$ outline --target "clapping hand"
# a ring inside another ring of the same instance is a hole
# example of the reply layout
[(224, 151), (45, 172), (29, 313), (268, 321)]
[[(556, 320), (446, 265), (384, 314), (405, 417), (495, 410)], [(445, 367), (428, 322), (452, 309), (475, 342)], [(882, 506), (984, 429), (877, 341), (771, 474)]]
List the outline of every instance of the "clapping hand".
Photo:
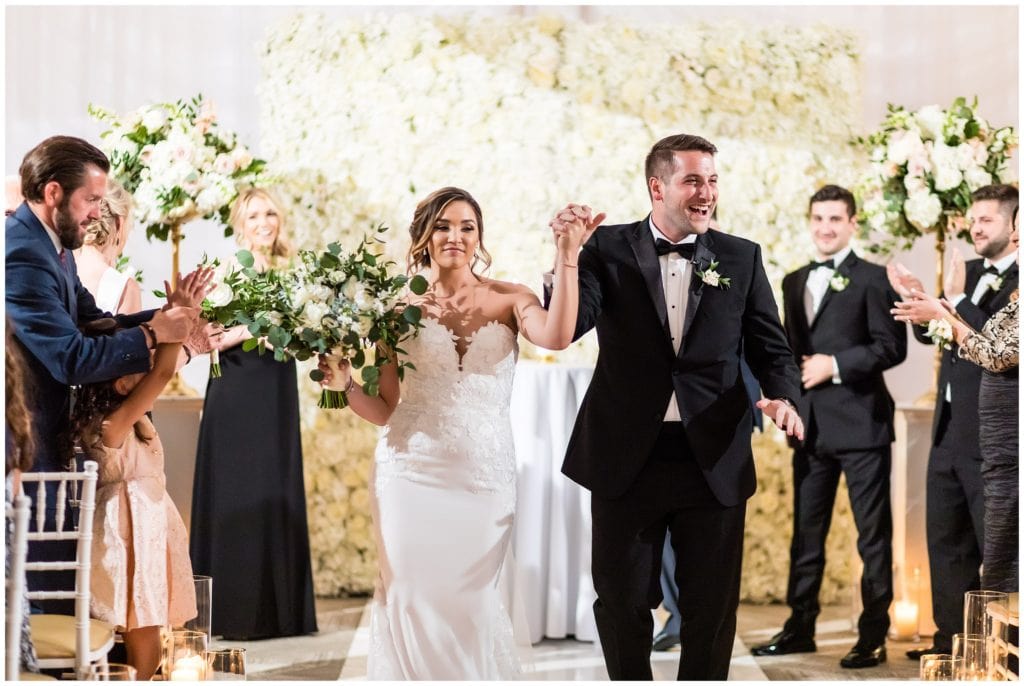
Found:
[(762, 410), (764, 414), (773, 420), (777, 427), (785, 431), (788, 436), (793, 436), (802, 441), (804, 437), (804, 425), (796, 409), (791, 403), (780, 399), (770, 400), (763, 398), (756, 403), (756, 407)]
[(952, 249), (950, 256), (949, 263), (944, 275), (943, 285), (943, 289), (945, 297), (950, 298), (958, 296), (965, 292), (966, 276), (965, 258), (959, 249)]
[(955, 314), (955, 308), (947, 301), (936, 298), (916, 289), (910, 291), (904, 300), (894, 303), (894, 307), (890, 311), (896, 321), (901, 321), (919, 325), (926, 325), (930, 320), (944, 318), (947, 313)]
[(324, 374), (324, 378), (320, 382), (321, 386), (330, 390), (346, 391), (351, 378), (351, 364), (348, 359), (333, 355), (320, 354), (318, 361), (318, 369)]
[(213, 267), (199, 267), (183, 277), (179, 275), (178, 288), (172, 292), (170, 284), (166, 281), (164, 282), (167, 304), (164, 309), (175, 307), (181, 307), (196, 308), (200, 307), (208, 292), (210, 284), (213, 278), (214, 272)]
[(891, 262), (886, 267), (886, 273), (891, 286), (902, 299), (909, 299), (911, 296), (911, 291), (915, 290), (923, 292), (925, 290), (923, 284), (920, 279), (899, 262)]

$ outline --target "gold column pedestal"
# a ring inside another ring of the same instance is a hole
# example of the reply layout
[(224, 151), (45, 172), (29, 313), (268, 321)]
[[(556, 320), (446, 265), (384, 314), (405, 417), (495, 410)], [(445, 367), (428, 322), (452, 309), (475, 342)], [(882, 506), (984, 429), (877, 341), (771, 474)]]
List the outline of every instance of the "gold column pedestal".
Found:
[[(169, 281), (173, 290), (178, 286), (179, 275), (181, 231), (182, 222), (177, 222), (171, 226), (170, 235), (172, 246), (172, 271)], [(170, 397), (198, 397), (198, 392), (187, 384), (177, 371), (165, 388), (161, 396)]]
[[(936, 258), (936, 293), (941, 295), (944, 291), (944, 277), (947, 234), (955, 221), (954, 215), (946, 215), (943, 222), (934, 227)], [(916, 407), (934, 407), (937, 397), (942, 357), (946, 351), (940, 346), (936, 346), (933, 365), (933, 381), (930, 389), (913, 402)]]

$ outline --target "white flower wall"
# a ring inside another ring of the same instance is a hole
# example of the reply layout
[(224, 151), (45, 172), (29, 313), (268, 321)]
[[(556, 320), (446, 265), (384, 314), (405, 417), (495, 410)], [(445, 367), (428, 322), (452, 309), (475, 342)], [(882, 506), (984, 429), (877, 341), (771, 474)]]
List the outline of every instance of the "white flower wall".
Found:
[[(266, 39), (260, 88), (262, 150), (290, 205), (298, 247), (317, 247), (335, 239), (350, 246), (380, 221), (392, 227), (389, 253), (403, 265), (408, 242), (406, 231), (416, 202), (440, 185), (462, 186), (478, 197), (484, 212), (484, 241), (495, 260), (490, 275), (538, 287), (555, 254), (546, 222), (567, 202), (583, 202), (609, 214), (609, 223), (635, 221), (649, 212), (642, 162), (651, 145), (662, 136), (685, 131), (703, 135), (719, 146), (719, 220), (724, 230), (762, 243), (772, 283), (779, 289), (782, 275), (809, 258), (805, 203), (823, 182), (851, 183), (857, 170), (848, 141), (860, 99), (857, 49), (852, 35), (828, 26), (757, 28), (735, 23), (644, 26), (615, 22), (569, 22), (553, 17), (424, 17), (389, 13), (332, 22), (317, 14), (297, 14), (275, 27)], [(371, 590), (375, 571), (365, 492), (376, 434), (371, 426), (316, 409), (317, 388), (304, 383), (304, 444), (316, 584), (321, 595)], [(784, 598), (788, 553), (792, 502), (788, 450), (757, 440), (760, 490), (750, 504), (748, 522), (752, 529), (770, 521), (774, 536), (748, 535), (743, 596), (757, 601)], [(852, 527), (847, 508), (839, 508), (830, 542), (830, 561), (846, 561)], [(597, 352), (591, 335), (551, 360), (589, 362)], [(834, 598), (850, 581), (848, 572), (830, 565), (823, 599)], [(524, 355), (547, 358), (547, 353), (524, 346)]]

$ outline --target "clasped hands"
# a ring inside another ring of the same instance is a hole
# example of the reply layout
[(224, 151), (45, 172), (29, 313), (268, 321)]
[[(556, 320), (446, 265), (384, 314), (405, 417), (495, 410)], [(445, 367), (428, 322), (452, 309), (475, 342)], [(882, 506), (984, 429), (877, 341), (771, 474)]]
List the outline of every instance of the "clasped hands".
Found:
[(348, 391), (352, 376), (351, 362), (347, 359), (337, 355), (327, 354), (319, 354), (318, 359), (318, 369), (324, 374), (324, 378), (320, 381), (321, 386), (329, 390), (342, 391)]
[(570, 203), (566, 207), (559, 211), (549, 223), (553, 233), (560, 258), (568, 257), (574, 260), (577, 252), (606, 218), (606, 213), (600, 213), (594, 218), (592, 209), (588, 206)]

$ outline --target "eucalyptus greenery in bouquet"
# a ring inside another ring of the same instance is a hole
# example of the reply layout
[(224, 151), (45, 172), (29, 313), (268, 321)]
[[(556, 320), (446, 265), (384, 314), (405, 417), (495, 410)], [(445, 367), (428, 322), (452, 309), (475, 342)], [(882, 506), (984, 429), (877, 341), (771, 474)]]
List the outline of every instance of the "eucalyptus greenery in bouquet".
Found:
[(167, 240), (172, 227), (200, 217), (220, 223), (227, 237), (233, 232), (229, 222), (230, 209), (240, 187), (256, 185), (266, 162), (254, 157), (233, 132), (220, 129), (211, 103), (198, 95), (190, 100), (144, 106), (124, 116), (120, 116), (106, 109), (90, 104), (88, 110), (93, 119), (107, 123), (110, 128), (101, 134), (102, 146), (112, 165), (111, 172), (134, 197), (136, 220), (145, 227), (148, 238)]
[[(353, 370), (360, 369), (364, 392), (371, 396), (379, 393), (380, 367), (391, 360), (397, 364), (399, 379), (404, 378), (404, 370), (414, 366), (400, 358), (405, 353), (399, 345), (420, 327), (421, 309), (415, 306), (402, 304), (401, 300), (407, 289), (416, 294), (424, 293), (428, 283), (424, 277), (392, 274), (394, 264), (373, 251), (374, 238), (366, 237), (352, 253), (346, 255), (339, 244), (333, 242), (323, 251), (300, 250), (294, 268), (281, 274), (282, 287), (278, 300), (264, 304), (263, 312), (256, 315), (250, 330), (273, 346), (276, 359), (291, 357), (303, 361), (321, 354), (337, 354), (350, 360)], [(344, 392), (324, 389), (321, 396), (319, 407), (335, 409), (347, 407), (348, 402)], [(310, 379), (319, 382), (325, 377), (319, 369), (310, 371)], [(247, 340), (250, 349), (260, 343)], [(367, 353), (370, 349), (379, 352), (370, 358)], [(375, 234), (387, 229), (378, 227)]]
[[(1012, 127), (993, 128), (977, 111), (977, 99), (970, 103), (960, 96), (946, 110), (932, 104), (911, 113), (901, 106), (889, 105), (889, 113), (879, 130), (867, 136), (855, 139), (854, 144), (864, 148), (870, 156), (870, 168), (856, 186), (861, 200), (860, 222), (863, 234), (886, 234), (868, 247), (874, 252), (887, 253), (895, 249), (909, 249), (915, 240), (927, 232), (945, 232), (955, 219), (963, 217), (971, 204), (971, 192), (991, 183), (1012, 183), (1016, 178), (1010, 158), (1019, 143), (1017, 134)], [(969, 238), (967, 226), (959, 226), (956, 236)]]

